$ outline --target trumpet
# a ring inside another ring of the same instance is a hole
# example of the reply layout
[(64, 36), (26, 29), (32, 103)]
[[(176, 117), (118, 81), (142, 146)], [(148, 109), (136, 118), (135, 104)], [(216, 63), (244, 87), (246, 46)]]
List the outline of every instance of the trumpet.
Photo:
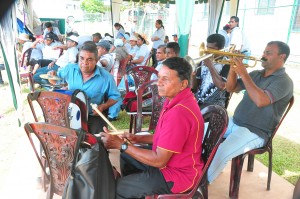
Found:
[[(218, 50), (208, 49), (205, 48), (205, 44), (202, 42), (199, 48), (199, 58), (193, 59), (189, 56), (185, 56), (185, 59), (191, 64), (195, 71), (199, 66), (198, 66), (200, 62), (206, 59), (211, 58), (212, 58), (212, 62), (223, 64), (229, 64), (229, 65), (234, 63), (231, 59), (231, 58), (236, 57), (240, 57), (247, 60), (251, 60), (255, 62), (254, 63), (253, 65), (244, 64), (245, 67), (255, 67), (258, 61), (262, 61), (261, 60), (252, 56), (246, 56), (242, 54), (234, 53), (231, 52), (234, 51), (235, 46), (231, 46), (229, 49), (229, 52), (226, 52), (227, 49)], [(221, 57), (226, 57), (229, 59), (224, 59)], [(217, 55), (219, 56), (214, 56)]]

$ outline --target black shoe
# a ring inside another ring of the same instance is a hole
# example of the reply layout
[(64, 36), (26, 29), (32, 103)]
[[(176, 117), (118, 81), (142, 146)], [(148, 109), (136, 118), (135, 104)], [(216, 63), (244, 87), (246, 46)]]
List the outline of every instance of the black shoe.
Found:
[(117, 117), (112, 118), (108, 117), (108, 120), (111, 121), (116, 121), (117, 119)]

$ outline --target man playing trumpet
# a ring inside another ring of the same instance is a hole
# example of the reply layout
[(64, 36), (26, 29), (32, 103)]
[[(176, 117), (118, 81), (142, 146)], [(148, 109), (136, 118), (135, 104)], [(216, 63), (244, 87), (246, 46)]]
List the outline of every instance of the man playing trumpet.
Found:
[(263, 147), (271, 135), (282, 116), (293, 94), (293, 82), (285, 71), (284, 65), (290, 53), (289, 46), (281, 41), (272, 41), (267, 44), (261, 60), (263, 69), (254, 71), (248, 74), (241, 59), (237, 57), (233, 57), (234, 64), (230, 65), (230, 70), (227, 78), (226, 89), (230, 92), (238, 92), (245, 89), (244, 97), (238, 105), (233, 116), (229, 121), (228, 128), (224, 136), (226, 139), (219, 147), (208, 171), (208, 181), (211, 182), (216, 179), (226, 165), (226, 163), (235, 157), (256, 148)]
[[(208, 105), (215, 104), (225, 107), (226, 98), (226, 94), (225, 85), (228, 72), (229, 68), (229, 65), (219, 64), (221, 63), (213, 63), (210, 57), (204, 60), (203, 60), (200, 67), (198, 68), (196, 72), (193, 76), (193, 89), (195, 92), (195, 96), (201, 109)], [(225, 42), (225, 38), (220, 34), (213, 34), (207, 37), (207, 49), (220, 50), (224, 48)]]

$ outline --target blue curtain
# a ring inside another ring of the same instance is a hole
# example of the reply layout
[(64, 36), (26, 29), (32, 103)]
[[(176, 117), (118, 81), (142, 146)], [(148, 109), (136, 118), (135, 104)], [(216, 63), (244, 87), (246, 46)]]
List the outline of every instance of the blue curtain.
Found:
[(195, 1), (185, 0), (176, 0), (177, 19), (178, 23), (178, 34), (179, 38), (178, 41), (180, 48), (180, 56), (183, 57), (188, 54), (189, 37), (191, 28), (193, 13), (194, 9)]

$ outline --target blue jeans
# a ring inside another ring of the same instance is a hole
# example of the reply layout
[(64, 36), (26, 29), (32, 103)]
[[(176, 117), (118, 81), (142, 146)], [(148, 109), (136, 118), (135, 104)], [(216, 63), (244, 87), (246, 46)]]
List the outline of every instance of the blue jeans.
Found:
[(230, 118), (227, 130), (225, 133), (224, 138), (226, 138), (224, 142), (220, 144), (220, 145), (210, 166), (208, 170), (208, 180), (210, 184), (215, 180), (225, 167), (228, 161), (232, 160), (232, 158), (236, 157), (244, 153), (257, 148), (263, 147), (265, 142), (264, 139), (255, 134), (251, 132), (247, 128), (236, 125), (231, 118)]
[(41, 74), (46, 74), (50, 71), (55, 70), (53, 71), (57, 71), (59, 67), (58, 65), (54, 64), (54, 66), (50, 69), (48, 69), (48, 66), (43, 67), (38, 69), (34, 75), (33, 76), (34, 82), (41, 84), (49, 84), (49, 81), (40, 77)]

